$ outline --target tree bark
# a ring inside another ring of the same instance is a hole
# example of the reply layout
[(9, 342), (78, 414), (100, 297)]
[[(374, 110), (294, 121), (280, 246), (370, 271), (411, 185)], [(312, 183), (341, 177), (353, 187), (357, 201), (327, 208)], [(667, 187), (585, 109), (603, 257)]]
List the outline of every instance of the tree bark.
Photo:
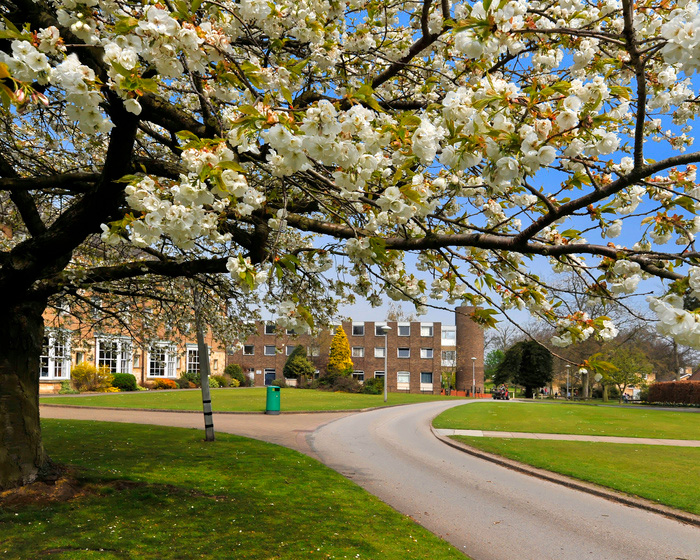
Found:
[(43, 337), (43, 321), (42, 314), (45, 308), (45, 302), (32, 301), (0, 306), (0, 490), (17, 487), (51, 475), (55, 469), (43, 448), (39, 415), (39, 379), (40, 359)]

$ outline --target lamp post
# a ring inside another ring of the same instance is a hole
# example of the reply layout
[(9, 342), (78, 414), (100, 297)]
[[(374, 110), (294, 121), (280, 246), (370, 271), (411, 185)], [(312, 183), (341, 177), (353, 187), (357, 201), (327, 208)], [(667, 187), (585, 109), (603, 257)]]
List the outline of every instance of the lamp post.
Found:
[(392, 329), (387, 325), (379, 326), (379, 330), (383, 333), (385, 343), (384, 350), (384, 402), (387, 403), (388, 393), (388, 374), (387, 367), (388, 345), (388, 332)]
[(471, 357), (472, 363), (472, 389), (471, 396), (474, 397), (475, 393), (475, 363), (477, 358), (475, 357)]
[(566, 399), (568, 400), (570, 397), (570, 370), (571, 366), (570, 364), (566, 364), (567, 382), (567, 386)]

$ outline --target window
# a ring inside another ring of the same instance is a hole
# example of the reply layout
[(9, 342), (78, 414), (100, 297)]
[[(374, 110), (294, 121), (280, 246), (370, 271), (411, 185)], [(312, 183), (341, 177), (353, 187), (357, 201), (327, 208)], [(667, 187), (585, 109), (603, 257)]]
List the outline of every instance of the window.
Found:
[(398, 331), (398, 336), (410, 336), (410, 325), (398, 325), (397, 329)]
[(433, 373), (431, 372), (421, 372), (421, 384), (432, 384), (433, 382)]
[(79, 364), (85, 361), (85, 356), (84, 352), (80, 351), (81, 352), (76, 352), (76, 364)]
[(397, 348), (397, 357), (400, 358), (410, 358), (410, 348)]
[(408, 384), (410, 381), (410, 372), (406, 371), (398, 371), (397, 374), (397, 383), (403, 383)]
[(294, 335), (298, 333), (293, 329), (286, 329), (286, 334), (289, 335)]
[(140, 368), (140, 355), (139, 353), (135, 353), (133, 356), (133, 367), (138, 368)]
[(252, 345), (244, 345), (243, 348), (243, 352), (242, 350), (243, 355), (251, 355), (251, 356), (255, 354), (255, 346), (251, 344)]
[(320, 356), (320, 347), (315, 346), (311, 346), (307, 348), (307, 356), (313, 357), (317, 357)]
[(43, 337), (42, 352), (40, 359), (40, 377), (44, 379), (63, 378), (68, 379), (70, 371), (70, 342), (67, 333), (49, 333)]
[(375, 335), (384, 337), (384, 333), (383, 328), (387, 325), (384, 323), (378, 323), (380, 324), (375, 324)]
[(433, 337), (433, 326), (431, 325), (421, 325), (421, 336), (424, 337)]
[(374, 357), (377, 358), (384, 358), (386, 354), (385, 348), (383, 347), (375, 347), (374, 352)]
[(442, 338), (444, 339), (451, 340), (455, 340), (456, 338), (456, 332), (454, 329), (446, 330), (443, 329), (442, 334)]
[(384, 378), (384, 371), (375, 371), (374, 373), (374, 377), (377, 378)]
[(214, 359), (213, 362), (213, 369), (214, 371), (218, 371), (219, 367), (219, 364), (218, 359)]
[(433, 357), (433, 349), (431, 348), (421, 348), (420, 352), (421, 354), (421, 358), (426, 359), (432, 359)]
[(132, 348), (130, 339), (98, 337), (96, 340), (96, 363), (97, 367), (106, 367), (112, 373), (131, 373), (132, 361)]
[(351, 356), (355, 358), (363, 358), (364, 356), (364, 347), (353, 347), (352, 350)]
[(352, 335), (355, 336), (364, 336), (365, 332), (364, 325), (359, 325), (353, 324), (352, 327)]
[[(175, 347), (171, 343), (165, 342), (161, 342), (152, 344), (149, 349), (148, 374), (149, 377), (175, 377)], [(188, 349), (188, 366), (189, 368), (190, 350), (197, 350), (195, 349)], [(199, 362), (197, 359), (197, 367), (199, 367)]]
[(290, 356), (293, 352), (297, 346), (298, 345), (287, 345), (285, 350), (286, 352), (286, 356)]
[(264, 355), (269, 356), (274, 356), (276, 353), (276, 347), (273, 345), (265, 345), (264, 348)]
[(276, 325), (273, 323), (267, 323), (265, 324), (264, 333), (267, 335), (274, 335), (276, 331)]
[(188, 347), (186, 357), (186, 372), (200, 373), (200, 368), (199, 351), (197, 347)]
[(364, 372), (362, 371), (353, 371), (352, 377), (358, 381), (363, 382), (364, 380)]
[(456, 351), (442, 351), (442, 361), (443, 365), (455, 365), (456, 359)]

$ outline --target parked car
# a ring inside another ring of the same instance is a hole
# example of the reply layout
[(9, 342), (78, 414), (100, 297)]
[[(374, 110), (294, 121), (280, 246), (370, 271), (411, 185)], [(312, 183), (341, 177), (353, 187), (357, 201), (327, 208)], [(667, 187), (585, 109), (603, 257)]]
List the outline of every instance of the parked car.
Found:
[(509, 400), (510, 396), (507, 387), (501, 386), (492, 390), (492, 398), (498, 400)]

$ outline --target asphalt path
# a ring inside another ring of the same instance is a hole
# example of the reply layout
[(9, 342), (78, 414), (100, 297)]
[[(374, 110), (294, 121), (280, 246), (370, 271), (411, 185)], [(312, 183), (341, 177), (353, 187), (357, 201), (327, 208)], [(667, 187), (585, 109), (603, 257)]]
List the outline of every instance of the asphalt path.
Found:
[(432, 418), (447, 408), (464, 404), (444, 401), (384, 409), (348, 416), (328, 423), (307, 436), (313, 451), (324, 463), (345, 475), (399, 511), (407, 515), (476, 560), (700, 560), (700, 529), (660, 515), (627, 506), (514, 471), (472, 456), (444, 444), (433, 435), (430, 428)]

